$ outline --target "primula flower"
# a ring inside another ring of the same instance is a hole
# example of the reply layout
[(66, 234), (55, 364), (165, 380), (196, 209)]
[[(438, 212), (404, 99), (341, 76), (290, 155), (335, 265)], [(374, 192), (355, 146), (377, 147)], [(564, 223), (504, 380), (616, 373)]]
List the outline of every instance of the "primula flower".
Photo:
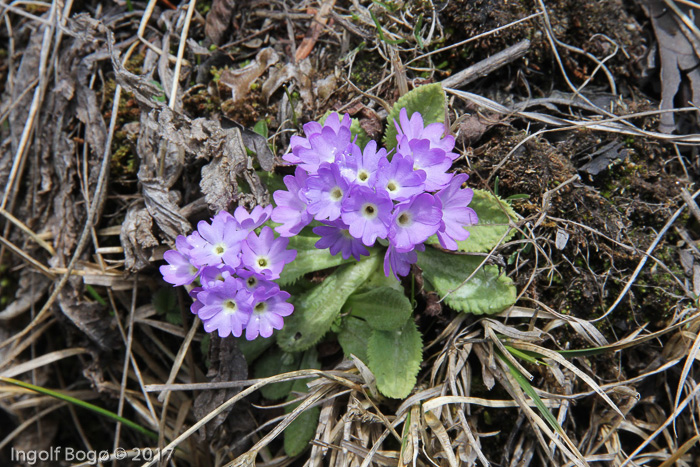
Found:
[(272, 284), (272, 282), (268, 281), (264, 276), (256, 272), (245, 269), (238, 269), (237, 274), (244, 282), (247, 289), (252, 293), (258, 286), (266, 284)]
[(200, 278), (200, 282), (204, 288), (210, 289), (219, 285), (224, 282), (227, 277), (231, 277), (235, 275), (236, 271), (234, 268), (223, 264), (216, 266), (207, 266), (202, 268)]
[(447, 130), (445, 124), (436, 122), (424, 127), (424, 122), (422, 116), (419, 112), (414, 112), (409, 119), (405, 107), (400, 112), (398, 123), (395, 119), (394, 123), (397, 130), (397, 142), (400, 141), (402, 136), (406, 136), (408, 140), (421, 139), (428, 139), (430, 143), (430, 148), (437, 148), (445, 151), (446, 155), (452, 160), (456, 159), (459, 155), (455, 153), (451, 152), (455, 145), (455, 139), (452, 135), (443, 136)]
[(272, 229), (266, 226), (261, 231), (259, 237), (252, 231), (248, 236), (242, 246), (242, 265), (246, 268), (259, 274), (268, 279), (275, 279), (279, 278), (284, 266), (295, 259), (297, 252), (294, 250), (286, 250), (289, 240), (285, 238), (279, 238), (275, 239)]
[(265, 338), (269, 337), (273, 334), (273, 329), (282, 329), (283, 325), (283, 317), (289, 316), (293, 311), (293, 305), (285, 301), (290, 298), (290, 294), (280, 290), (278, 284), (270, 283), (267, 285), (258, 287), (253, 294), (252, 299), (252, 313), (246, 326), (246, 339), (253, 340), (259, 335)]
[(391, 244), (388, 248), (384, 260), (384, 273), (388, 278), (391, 273), (398, 281), (400, 276), (405, 276), (409, 274), (411, 265), (417, 263), (417, 251), (424, 251), (425, 247), (424, 244), (418, 244), (415, 249), (405, 252), (398, 252)]
[(412, 159), (399, 154), (395, 154), (391, 161), (385, 160), (380, 162), (377, 177), (376, 187), (385, 189), (393, 201), (404, 201), (409, 199), (413, 196), (424, 192), (424, 182), (426, 178), (426, 173), (422, 170), (414, 170), (414, 164)]
[(388, 226), (393, 204), (388, 194), (382, 190), (375, 193), (372, 189), (362, 186), (356, 185), (350, 191), (342, 206), (342, 221), (349, 226), (349, 233), (356, 238), (361, 238), (363, 243), (367, 246), (372, 246), (377, 238), (386, 238), (388, 231)]
[(409, 140), (406, 136), (402, 136), (397, 150), (401, 155), (410, 156), (413, 161), (414, 170), (422, 170), (426, 172), (425, 187), (425, 191), (430, 192), (444, 188), (452, 178), (452, 174), (445, 172), (450, 168), (452, 161), (441, 148), (431, 148), (429, 140), (425, 139), (421, 140)]
[(237, 207), (234, 213), (234, 217), (241, 227), (241, 228), (250, 232), (264, 223), (270, 218), (273, 208), (270, 204), (264, 208), (256, 205), (250, 213), (242, 206)]
[(252, 295), (245, 287), (240, 279), (232, 277), (227, 277), (221, 286), (211, 289), (202, 290), (197, 294), (197, 298), (202, 304), (197, 313), (204, 325), (204, 329), (208, 332), (218, 331), (219, 337), (226, 337), (232, 333), (235, 337), (240, 337), (249, 320), (252, 313)]
[(340, 217), (341, 209), (341, 204), (347, 194), (348, 184), (342, 176), (337, 165), (324, 163), (319, 168), (317, 175), (313, 176), (308, 179), (306, 184), (307, 188), (304, 194), (308, 203), (308, 212), (314, 215), (315, 220), (328, 220), (332, 221)]
[(278, 190), (274, 192), (273, 197), (277, 206), (273, 209), (271, 217), (274, 222), (283, 224), (274, 228), (282, 237), (290, 237), (296, 235), (307, 225), (313, 220), (312, 214), (308, 212), (306, 200), (302, 194), (302, 190), (305, 186), (308, 178), (308, 173), (301, 168), (297, 166), (294, 176), (289, 175), (284, 177), (284, 182), (289, 191)]
[(290, 296), (269, 279), (278, 278), (284, 266), (296, 257), (296, 250), (286, 250), (289, 240), (285, 238), (275, 239), (271, 227), (264, 226), (258, 236), (254, 230), (270, 217), (272, 207), (255, 207), (250, 214), (243, 206), (237, 209), (234, 216), (223, 210), (212, 218), (211, 223), (200, 222), (197, 230), (188, 237), (179, 236), (176, 240), (177, 250), (169, 250), (163, 255), (169, 264), (160, 268), (165, 280), (176, 285), (190, 284), (199, 275), (201, 287), (194, 287), (190, 292), (193, 302), (190, 308), (191, 312), (200, 317), (207, 332), (217, 331), (220, 337), (243, 335), (256, 307), (255, 318), (246, 334), (248, 340), (260, 335), (268, 338), (274, 329), (282, 328), (282, 317), (292, 313), (293, 305), (285, 302)]
[(456, 241), (466, 240), (469, 236), (469, 232), (463, 227), (466, 225), (473, 225), (478, 223), (478, 218), (474, 209), (467, 207), (471, 202), (473, 195), (473, 191), (468, 188), (461, 189), (461, 185), (468, 179), (468, 175), (464, 174), (460, 174), (455, 176), (447, 187), (437, 192), (435, 196), (440, 202), (443, 215), (440, 228), (437, 233), (438, 238), (441, 245), (444, 249), (455, 250), (458, 248)]
[(313, 232), (321, 237), (315, 245), (319, 249), (329, 249), (330, 254), (334, 256), (341, 252), (343, 259), (347, 259), (351, 256), (360, 262), (361, 256), (368, 256), (369, 252), (359, 239), (352, 236), (349, 231), (349, 227), (341, 219), (333, 222), (324, 222), (324, 225), (313, 228)]
[(202, 302), (197, 299), (199, 293), (205, 289), (202, 287), (194, 287), (189, 293), (190, 297), (194, 300), (190, 308), (190, 309), (193, 314), (197, 315), (199, 311), (204, 306)]
[(337, 113), (333, 113), (328, 116), (323, 127), (320, 132), (307, 135), (308, 143), (308, 147), (297, 140), (295, 143), (295, 148), (292, 156), (286, 155), (282, 157), (289, 162), (296, 163), (302, 168), (311, 174), (315, 174), (319, 166), (325, 162), (331, 163), (335, 162), (336, 157), (350, 152), (351, 148), (351, 134), (350, 127), (351, 121), (350, 116), (346, 114), (341, 122)]
[(170, 264), (161, 266), (159, 269), (165, 281), (176, 286), (186, 285), (192, 283), (199, 273), (199, 269), (191, 263), (189, 254), (192, 249), (184, 236), (180, 235), (176, 239), (177, 250), (169, 250), (164, 253), (164, 259)]
[(342, 157), (339, 161), (340, 171), (343, 176), (349, 183), (373, 187), (377, 176), (380, 164), (387, 159), (387, 151), (383, 148), (377, 150), (377, 144), (373, 139), (366, 144), (364, 151), (354, 143), (350, 153)]
[(422, 243), (438, 231), (442, 218), (442, 213), (433, 196), (427, 193), (422, 193), (405, 202), (398, 204), (392, 214), (389, 232), (389, 240), (398, 252), (405, 252), (411, 250), (417, 245)]
[(211, 225), (205, 221), (199, 221), (197, 231), (187, 239), (192, 246), (191, 255), (194, 264), (201, 266), (215, 266), (223, 262), (232, 267), (237, 267), (240, 263), (239, 255), (241, 242), (246, 238), (249, 232), (240, 229), (240, 226), (229, 213), (228, 217), (221, 215), (213, 217)]
[(328, 116), (323, 127), (319, 122), (313, 121), (303, 125), (304, 137), (296, 135), (292, 136), (290, 142), (290, 153), (284, 155), (282, 159), (293, 164), (298, 164), (303, 162), (298, 153), (301, 149), (311, 149), (311, 145), (308, 138), (316, 134), (321, 134), (324, 127), (328, 125), (334, 132), (339, 133), (341, 127), (345, 127), (349, 129), (351, 124), (351, 120), (347, 114), (343, 116), (342, 122), (337, 114)]

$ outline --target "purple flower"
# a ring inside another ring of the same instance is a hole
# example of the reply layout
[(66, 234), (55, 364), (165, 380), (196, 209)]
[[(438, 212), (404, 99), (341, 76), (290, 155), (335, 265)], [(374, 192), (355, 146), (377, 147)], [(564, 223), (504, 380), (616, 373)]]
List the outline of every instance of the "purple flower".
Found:
[(164, 259), (170, 264), (161, 266), (159, 269), (165, 281), (176, 286), (184, 285), (192, 283), (199, 273), (199, 269), (191, 263), (189, 256), (191, 248), (185, 237), (180, 235), (176, 240), (176, 244), (177, 250), (169, 250), (164, 253)]
[(342, 221), (349, 226), (349, 233), (356, 238), (361, 238), (365, 246), (372, 246), (377, 238), (386, 238), (388, 231), (388, 226), (393, 204), (388, 194), (382, 190), (375, 193), (372, 189), (362, 186), (356, 185), (350, 191), (342, 206)]
[(411, 197), (424, 191), (424, 182), (426, 178), (426, 173), (422, 170), (413, 170), (414, 163), (410, 157), (406, 157), (400, 154), (395, 154), (391, 161), (384, 160), (379, 165), (376, 187), (385, 189), (388, 193), (392, 200), (401, 201), (407, 200)]
[(341, 204), (345, 197), (348, 189), (348, 184), (341, 175), (337, 164), (331, 164), (323, 163), (319, 169), (317, 175), (310, 177), (307, 181), (307, 189), (304, 193), (308, 203), (308, 212), (314, 215), (315, 220), (328, 220), (332, 221), (340, 217)]
[(302, 162), (298, 155), (298, 151), (302, 149), (308, 149), (312, 148), (307, 138), (312, 135), (321, 133), (323, 127), (317, 122), (313, 121), (304, 125), (303, 127), (306, 137), (295, 135), (291, 137), (290, 144), (290, 153), (285, 154), (283, 157), (284, 160), (293, 164), (298, 164)]
[(355, 143), (352, 146), (351, 152), (340, 159), (341, 166), (340, 171), (343, 176), (349, 183), (373, 187), (377, 176), (377, 171), (381, 163), (387, 160), (387, 150), (383, 148), (377, 150), (377, 144), (374, 140), (370, 140), (362, 151)]
[(190, 297), (194, 300), (190, 308), (190, 309), (193, 314), (197, 315), (199, 311), (204, 306), (202, 302), (197, 299), (199, 293), (203, 291), (203, 287), (194, 287), (189, 293)]
[(446, 125), (442, 123), (433, 123), (425, 127), (422, 115), (418, 112), (414, 112), (409, 120), (405, 107), (400, 112), (399, 118), (400, 124), (394, 121), (397, 131), (397, 142), (400, 142), (402, 136), (406, 136), (408, 140), (421, 139), (428, 139), (430, 143), (431, 148), (437, 148), (445, 151), (446, 155), (452, 160), (456, 159), (459, 155), (451, 152), (455, 145), (455, 140), (453, 136), (449, 135), (442, 137), (446, 132)]
[(228, 265), (222, 264), (216, 266), (204, 266), (201, 271), (200, 282), (204, 289), (210, 289), (216, 287), (225, 281), (226, 277), (231, 277), (236, 274), (236, 270)]
[(351, 256), (359, 261), (362, 255), (366, 256), (370, 255), (368, 251), (361, 241), (351, 235), (348, 226), (340, 220), (332, 222), (324, 222), (325, 225), (313, 228), (313, 232), (321, 237), (315, 245), (319, 249), (324, 249), (329, 248), (331, 254), (334, 256), (341, 252), (343, 259), (347, 259)]
[(413, 161), (413, 166), (414, 170), (422, 170), (426, 172), (425, 186), (425, 190), (431, 192), (445, 187), (452, 178), (452, 174), (445, 172), (451, 167), (452, 161), (446, 154), (444, 150), (437, 148), (431, 148), (430, 141), (426, 139), (420, 140), (410, 140), (405, 136), (401, 137), (397, 151), (401, 154), (406, 156), (410, 156)]
[(242, 246), (242, 263), (244, 267), (269, 279), (274, 279), (278, 278), (285, 265), (293, 261), (297, 253), (295, 250), (286, 250), (289, 240), (286, 238), (279, 238), (275, 239), (272, 228), (265, 226), (258, 237), (253, 231), (248, 236)]
[(259, 335), (265, 338), (269, 337), (273, 334), (273, 329), (282, 329), (284, 323), (282, 318), (293, 313), (294, 308), (292, 304), (286, 302), (290, 297), (289, 293), (280, 290), (278, 285), (270, 282), (270, 285), (258, 287), (255, 291), (252, 298), (252, 313), (246, 327), (246, 340), (253, 340)]
[(210, 332), (217, 330), (220, 337), (226, 337), (231, 334), (240, 338), (252, 314), (252, 296), (239, 279), (227, 276), (222, 285), (213, 289), (203, 290), (197, 294), (197, 299), (202, 305), (197, 314), (203, 322), (205, 331)]
[(294, 176), (289, 175), (284, 177), (284, 182), (289, 191), (278, 190), (274, 192), (273, 197), (277, 206), (273, 211), (271, 217), (274, 222), (283, 224), (276, 227), (276, 231), (283, 237), (290, 237), (297, 234), (307, 225), (313, 220), (313, 216), (308, 212), (306, 201), (301, 191), (306, 184), (308, 176), (307, 172), (297, 166)]
[(399, 280), (399, 276), (406, 276), (410, 271), (410, 265), (417, 263), (417, 251), (424, 251), (425, 247), (424, 244), (418, 244), (415, 249), (405, 252), (398, 252), (394, 247), (390, 245), (386, 253), (384, 261), (384, 271), (387, 278), (392, 273), (397, 280)]
[[(332, 113), (327, 118), (321, 131), (307, 136), (308, 138), (308, 147), (297, 139), (295, 143), (294, 154), (290, 157), (284, 156), (288, 162), (296, 163), (311, 174), (315, 174), (320, 164), (326, 162), (331, 163), (335, 162), (337, 156), (350, 152), (351, 141), (352, 135), (350, 130), (351, 118), (346, 114), (341, 122), (337, 113)], [(318, 128), (314, 126), (314, 131)]]
[(237, 207), (234, 213), (234, 218), (240, 225), (242, 229), (249, 231), (253, 230), (263, 224), (269, 219), (273, 209), (271, 205), (265, 207), (255, 206), (250, 213), (242, 206)]
[(431, 236), (437, 232), (440, 226), (442, 215), (439, 205), (433, 196), (427, 193), (422, 193), (405, 202), (398, 204), (392, 214), (389, 232), (389, 240), (398, 252), (405, 252), (413, 249), (416, 245), (421, 244)]
[(262, 286), (270, 284), (274, 284), (269, 281), (262, 275), (256, 272), (245, 269), (239, 269), (236, 274), (242, 278), (247, 289), (252, 293), (253, 293), (258, 286)]
[(473, 196), (473, 191), (468, 188), (461, 189), (461, 185), (468, 179), (468, 175), (464, 174), (460, 174), (455, 176), (447, 187), (437, 192), (435, 196), (440, 203), (443, 214), (440, 228), (437, 233), (438, 238), (441, 245), (444, 249), (455, 250), (458, 248), (456, 241), (466, 240), (469, 236), (469, 232), (463, 227), (466, 225), (473, 225), (478, 223), (478, 218), (476, 212), (471, 208), (467, 207), (471, 201)]
[(211, 225), (205, 221), (199, 221), (197, 231), (187, 239), (192, 246), (191, 255), (193, 263), (199, 266), (215, 266), (223, 262), (232, 267), (237, 267), (240, 263), (239, 253), (241, 243), (249, 233), (245, 230), (241, 230), (239, 225), (229, 213), (227, 217), (220, 213), (212, 219)]

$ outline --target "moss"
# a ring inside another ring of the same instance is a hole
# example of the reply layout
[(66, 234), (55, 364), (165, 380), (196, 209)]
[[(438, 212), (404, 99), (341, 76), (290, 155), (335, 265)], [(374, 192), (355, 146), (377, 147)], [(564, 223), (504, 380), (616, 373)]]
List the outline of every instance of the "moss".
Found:
[(382, 79), (382, 71), (387, 65), (381, 61), (378, 55), (367, 52), (362, 52), (357, 55), (353, 64), (351, 78), (354, 84), (361, 89), (367, 89), (377, 84)]

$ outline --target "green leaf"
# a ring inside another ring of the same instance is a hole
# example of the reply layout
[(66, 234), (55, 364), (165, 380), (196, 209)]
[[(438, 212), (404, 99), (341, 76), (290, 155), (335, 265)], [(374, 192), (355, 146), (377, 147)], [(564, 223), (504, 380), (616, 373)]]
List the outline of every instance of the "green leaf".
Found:
[[(320, 414), (320, 409), (317, 407), (312, 407), (299, 415), (284, 431), (284, 444), (285, 452), (290, 456), (297, 456), (306, 449), (310, 440), (314, 437)], [(320, 364), (316, 350), (312, 348), (304, 353), (301, 359), (301, 363), (298, 369), (320, 369)], [(307, 383), (310, 379), (294, 380), (292, 390), (292, 394), (289, 395), (288, 400), (292, 400), (296, 398), (298, 394), (308, 392)], [(301, 402), (285, 406), (285, 413), (291, 413)]]
[(306, 236), (298, 235), (290, 238), (289, 249), (294, 249), (298, 252), (295, 260), (285, 266), (277, 282), (282, 286), (294, 283), (301, 277), (310, 272), (321, 270), (347, 263), (355, 261), (352, 257), (346, 260), (340, 254), (333, 256), (328, 249), (319, 249), (315, 247), (315, 243), (319, 240), (319, 236)]
[(487, 265), (480, 270), (465, 284), (460, 284), (471, 275), (482, 262), (483, 257), (477, 256), (448, 254), (428, 247), (426, 251), (418, 253), (418, 265), (423, 271), (424, 278), (428, 280), (442, 298), (446, 296), (445, 301), (449, 306), (458, 311), (477, 314), (490, 314), (499, 313), (514, 303), (516, 298), (516, 290), (511, 279), (501, 274), (496, 266)]
[[(256, 361), (254, 368), (254, 374), (255, 378), (264, 378), (292, 371), (296, 371), (299, 367), (301, 359), (301, 355), (288, 353), (284, 352), (278, 348), (274, 348)], [(293, 381), (284, 381), (284, 382), (269, 384), (261, 388), (261, 392), (264, 397), (268, 399), (275, 400), (283, 399), (291, 393), (293, 385)]]
[(397, 146), (397, 131), (393, 120), (398, 120), (401, 109), (406, 108), (409, 119), (414, 112), (419, 112), (422, 116), (425, 125), (438, 122), (443, 124), (445, 120), (445, 101), (446, 97), (444, 91), (440, 83), (435, 83), (418, 87), (410, 91), (399, 99), (394, 105), (388, 116), (386, 129), (384, 139), (386, 150), (390, 151)]
[(380, 262), (375, 270), (361, 287), (357, 293), (363, 293), (369, 290), (381, 287), (388, 287), (403, 292), (403, 287), (400, 282), (392, 275), (387, 277), (384, 273), (383, 264)]
[(358, 119), (353, 118), (351, 121), (351, 126), (350, 128), (353, 139), (357, 136), (356, 143), (363, 150), (366, 145), (371, 139), (367, 133), (361, 125)]
[(375, 376), (378, 390), (387, 397), (401, 399), (407, 397), (415, 385), (422, 358), (422, 341), (421, 336), (413, 320), (408, 320), (401, 329), (390, 331), (382, 331), (374, 330), (370, 337), (368, 345), (369, 367)]
[(251, 364), (271, 346), (274, 342), (274, 337), (269, 339), (256, 339), (249, 341), (243, 337), (237, 338), (233, 337), (236, 341), (239, 349), (240, 349), (249, 365)]
[(258, 134), (267, 139), (269, 134), (268, 125), (267, 126), (267, 121), (263, 119), (264, 120), (261, 120), (257, 121), (253, 128), (253, 131)]
[(174, 288), (170, 287), (164, 287), (157, 290), (152, 297), (152, 304), (159, 315), (164, 315), (174, 310), (179, 311), (177, 304), (177, 296)]
[(255, 171), (258, 176), (264, 184), (270, 193), (274, 193), (275, 191), (280, 190), (287, 191), (287, 188), (283, 180), (283, 176), (277, 174), (273, 172), (269, 172), (262, 170)]
[(509, 221), (516, 221), (517, 217), (515, 212), (509, 204), (487, 191), (475, 189), (473, 199), (469, 205), (478, 215), (478, 224), (465, 227), (470, 233), (470, 237), (466, 240), (457, 242), (459, 251), (470, 252), (487, 252), (497, 245), (505, 234), (504, 242), (510, 240), (517, 231), (509, 227)]
[(354, 355), (366, 364), (369, 360), (367, 354), (367, 350), (369, 337), (372, 333), (372, 329), (367, 322), (358, 318), (349, 315), (343, 322), (343, 326), (338, 334), (338, 340), (346, 356)]
[(379, 287), (366, 292), (353, 294), (346, 303), (346, 308), (353, 315), (364, 319), (372, 329), (383, 331), (392, 331), (402, 327), (412, 314), (413, 309), (409, 300), (402, 291), (387, 287)]
[(290, 352), (305, 350), (317, 343), (329, 329), (340, 312), (348, 297), (358, 289), (369, 277), (381, 261), (377, 252), (373, 250), (368, 257), (364, 258), (360, 261), (341, 266), (321, 283), (294, 301), (295, 311), (287, 320), (278, 337), (278, 343), (282, 349)]

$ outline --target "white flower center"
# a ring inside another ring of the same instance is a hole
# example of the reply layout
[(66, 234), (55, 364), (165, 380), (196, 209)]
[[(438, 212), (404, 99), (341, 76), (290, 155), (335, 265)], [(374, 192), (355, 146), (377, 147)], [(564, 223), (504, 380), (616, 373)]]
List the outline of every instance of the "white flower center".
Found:
[(337, 186), (330, 190), (330, 199), (335, 202), (341, 200), (343, 196), (343, 192), (341, 188)]
[(226, 245), (223, 243), (219, 243), (213, 246), (213, 250), (214, 254), (218, 256), (221, 256), (225, 253), (226, 249)]
[(362, 207), (361, 211), (363, 216), (364, 217), (369, 220), (372, 220), (377, 217), (378, 213), (378, 211), (377, 206), (373, 203), (365, 203)]
[(410, 226), (412, 223), (412, 217), (410, 213), (406, 211), (404, 211), (398, 216), (396, 221), (398, 225), (405, 228), (406, 227)]
[(266, 312), (268, 307), (267, 303), (265, 302), (260, 302), (256, 304), (254, 308), (254, 312), (257, 314), (261, 314)]
[(367, 179), (368, 181), (370, 175), (368, 171), (366, 169), (362, 169), (358, 172), (357, 179), (361, 182), (367, 182)]
[(397, 192), (399, 189), (399, 185), (395, 180), (391, 180), (387, 183), (386, 187), (389, 192), (393, 194)]
[(237, 306), (235, 301), (228, 299), (223, 302), (223, 310), (226, 315), (230, 315), (234, 314), (237, 310)]
[(259, 256), (256, 261), (258, 268), (262, 270), (267, 268), (270, 262), (268, 258), (267, 257)]

